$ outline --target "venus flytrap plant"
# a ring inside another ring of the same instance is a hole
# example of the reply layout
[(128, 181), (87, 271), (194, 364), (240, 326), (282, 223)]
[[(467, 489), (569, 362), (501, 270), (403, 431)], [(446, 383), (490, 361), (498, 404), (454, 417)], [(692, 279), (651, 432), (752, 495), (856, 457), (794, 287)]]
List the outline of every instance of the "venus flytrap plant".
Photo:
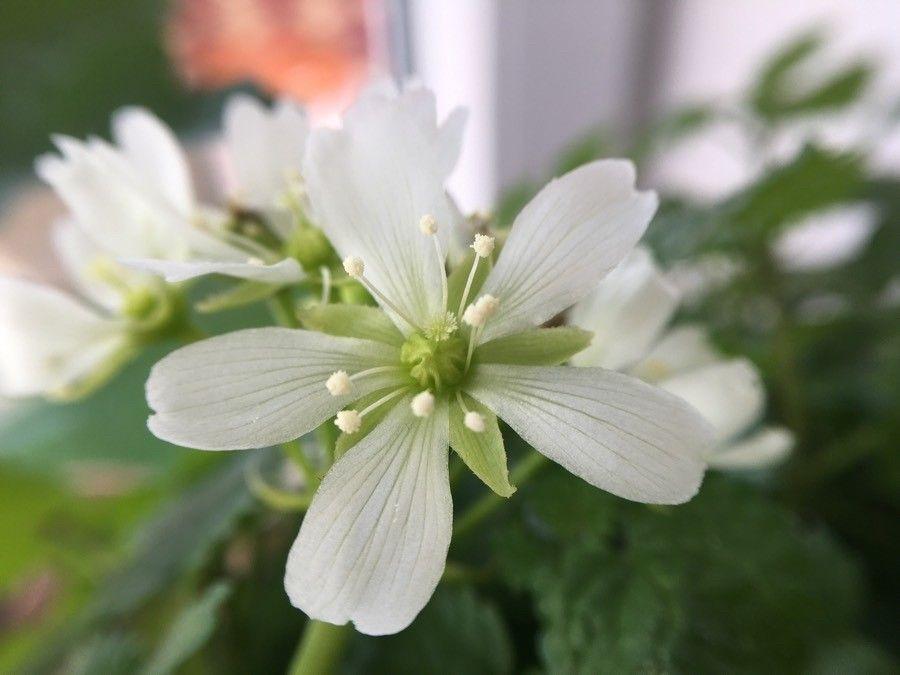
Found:
[(518, 216), (495, 266), (490, 265), (494, 241), (476, 237), (472, 261), (447, 279), (444, 258), (448, 205), (443, 186), (459, 148), (438, 132), (432, 96), (420, 89), (366, 98), (348, 112), (341, 130), (315, 130), (309, 141), (304, 173), (313, 213), (343, 260), (345, 272), (369, 291), (380, 307), (323, 305), (301, 311), (305, 329), (259, 328), (223, 335), (182, 348), (156, 364), (148, 381), (149, 427), (160, 438), (186, 446), (212, 450), (254, 448), (290, 441), (332, 420), (342, 433), (335, 446), (335, 460), (315, 495), (288, 558), (285, 586), (292, 603), (315, 619), (340, 624), (353, 621), (359, 631), (371, 634), (394, 633), (408, 625), (429, 599), (444, 570), (453, 522), (448, 470), (449, 446), (492, 489), (504, 497), (512, 494), (498, 415), (539, 452), (594, 485), (631, 500), (672, 504), (690, 499), (701, 482), (711, 430), (685, 402), (638, 379), (600, 369), (559, 366), (589, 343), (589, 333), (573, 328), (539, 328), (586, 293), (636, 245), (657, 206), (655, 194), (635, 191), (633, 166), (626, 161), (601, 161), (583, 167), (547, 185)]

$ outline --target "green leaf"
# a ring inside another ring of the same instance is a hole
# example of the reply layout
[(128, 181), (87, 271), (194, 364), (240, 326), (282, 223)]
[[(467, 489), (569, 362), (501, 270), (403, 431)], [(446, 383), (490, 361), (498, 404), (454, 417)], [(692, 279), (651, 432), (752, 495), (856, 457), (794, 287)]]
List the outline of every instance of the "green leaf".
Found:
[(107, 675), (132, 675), (139, 662), (140, 650), (134, 636), (118, 633), (111, 634), (97, 635), (74, 653), (65, 671), (69, 675), (93, 675), (100, 673)]
[(385, 343), (399, 347), (403, 344), (404, 337), (387, 315), (379, 308), (357, 305), (318, 304), (299, 310), (298, 315), (301, 323), (305, 328), (333, 335), (366, 339)]
[(810, 32), (801, 36), (775, 55), (764, 68), (750, 94), (750, 104), (760, 116), (772, 121), (793, 116), (843, 108), (857, 100), (870, 81), (874, 72), (870, 64), (863, 62), (854, 62), (833, 73), (817, 86), (811, 89), (804, 89), (802, 83), (803, 71), (811, 57), (824, 46), (823, 36), (817, 32)]
[(492, 603), (476, 595), (471, 589), (442, 586), (410, 627), (398, 634), (380, 638), (360, 638), (356, 651), (364, 654), (367, 648), (375, 650), (368, 661), (356, 668), (360, 672), (395, 675), (421, 673), (456, 675), (463, 673), (470, 675), (504, 674), (513, 672), (513, 651), (509, 634), (500, 614)]
[(196, 571), (208, 558), (212, 548), (230, 534), (241, 516), (247, 513), (256, 503), (246, 486), (245, 475), (249, 469), (280, 460), (279, 454), (269, 449), (228, 459), (178, 498), (172, 501), (154, 518), (138, 531), (131, 556), (122, 566), (99, 585), (99, 591), (82, 614), (66, 623), (64, 631), (53, 639), (49, 648), (45, 645), (34, 657), (33, 670), (42, 672), (48, 670), (99, 626), (113, 623), (139, 610), (171, 584)]
[(230, 593), (230, 585), (225, 582), (220, 582), (207, 589), (203, 596), (187, 607), (178, 615), (170, 626), (162, 642), (142, 670), (143, 675), (167, 675), (175, 672), (179, 667), (204, 646), (214, 631), (218, 620), (218, 610)]
[(266, 299), (272, 296), (280, 290), (280, 286), (254, 281), (241, 281), (224, 290), (210, 294), (195, 303), (195, 307), (198, 312), (207, 314), (219, 312), (239, 307)]
[(496, 417), (490, 410), (465, 394), (460, 394), (463, 398), (467, 409), (481, 414), (485, 421), (486, 427), (484, 432), (476, 433), (467, 428), (464, 423), (464, 411), (457, 400), (452, 400), (450, 406), (450, 444), (465, 463), (488, 487), (502, 497), (510, 497), (516, 490), (509, 482), (506, 453)]
[(610, 156), (612, 152), (612, 146), (605, 134), (600, 130), (592, 130), (564, 148), (556, 162), (554, 176), (561, 176), (589, 162)]
[(510, 584), (532, 593), (541, 627), (540, 654), (546, 668), (555, 672), (799, 672), (823, 646), (853, 632), (860, 592), (860, 576), (851, 561), (820, 531), (812, 530), (747, 486), (710, 476), (699, 495), (685, 506), (652, 508), (615, 499), (553, 468), (523, 490), (513, 503), (525, 511), (494, 541), (500, 571)]
[(587, 347), (593, 338), (593, 333), (579, 328), (565, 326), (559, 327), (534, 329), (497, 338), (478, 346), (473, 355), (473, 360), (477, 363), (489, 363), (550, 366), (562, 363)]
[[(452, 271), (448, 277), (448, 310), (456, 313), (459, 308), (459, 304), (467, 282), (475, 256), (471, 249), (461, 262)], [(497, 255), (496, 250), (491, 259), (480, 259), (467, 297), (466, 305), (471, 304), (477, 297), (478, 292), (490, 273), (493, 264), (492, 259)]]
[[(391, 401), (369, 412), (364, 416), (359, 430), (353, 434), (341, 433), (335, 442), (334, 459), (336, 461), (371, 432), (386, 416), (396, 403), (396, 401)], [(387, 387), (372, 393), (354, 402), (349, 408), (361, 411), (381, 398), (396, 389), (396, 387)]]

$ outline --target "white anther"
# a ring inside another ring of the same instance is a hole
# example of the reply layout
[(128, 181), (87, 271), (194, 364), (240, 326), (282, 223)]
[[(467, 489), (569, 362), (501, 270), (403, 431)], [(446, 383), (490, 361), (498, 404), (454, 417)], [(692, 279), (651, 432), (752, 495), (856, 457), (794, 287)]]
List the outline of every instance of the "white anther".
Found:
[(341, 410), (336, 414), (335, 425), (343, 432), (349, 434), (356, 433), (360, 429), (362, 421), (362, 417), (358, 411), (354, 410)]
[(331, 395), (336, 397), (337, 396), (348, 394), (351, 389), (351, 381), (348, 373), (342, 370), (338, 370), (331, 375), (326, 381), (325, 385)]
[(436, 219), (432, 214), (424, 214), (419, 222), (419, 228), (423, 234), (430, 235), (436, 234), (438, 227)]
[(477, 308), (474, 303), (467, 307), (463, 314), (463, 321), (468, 325), (472, 327), (479, 327), (485, 324), (486, 318), (483, 312)]
[(432, 414), (435, 406), (435, 398), (431, 392), (426, 390), (419, 393), (411, 399), (410, 406), (415, 417), (427, 417)]
[(363, 275), (365, 268), (364, 262), (361, 258), (353, 256), (347, 256), (343, 262), (343, 268), (350, 277), (354, 278), (358, 278)]
[(489, 257), (493, 252), (495, 245), (495, 238), (490, 236), (481, 234), (475, 234), (473, 243), (470, 246), (478, 257), (483, 258)]
[(246, 263), (250, 265), (257, 266), (264, 266), (265, 262), (260, 258), (251, 256), (247, 258)]
[(465, 427), (476, 433), (483, 433), (486, 429), (486, 425), (484, 417), (480, 413), (473, 411), (465, 412), (464, 421)]
[(489, 294), (485, 294), (478, 299), (475, 304), (477, 311), (481, 313), (485, 321), (493, 316), (496, 312), (499, 306), (499, 300), (495, 297)]

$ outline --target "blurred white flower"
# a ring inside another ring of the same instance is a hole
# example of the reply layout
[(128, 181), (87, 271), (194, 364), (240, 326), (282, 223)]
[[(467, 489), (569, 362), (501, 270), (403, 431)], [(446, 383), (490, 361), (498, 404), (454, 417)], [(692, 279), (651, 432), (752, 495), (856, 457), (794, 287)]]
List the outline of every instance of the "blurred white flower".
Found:
[(815, 213), (790, 227), (774, 242), (774, 253), (782, 268), (789, 271), (804, 271), (823, 270), (839, 266), (857, 258), (870, 241), (877, 227), (877, 210), (870, 204), (859, 204), (850, 206), (843, 206)]
[[(187, 161), (172, 131), (150, 112), (140, 108), (123, 108), (112, 117), (113, 145), (95, 137), (83, 142), (64, 136), (54, 138), (61, 155), (44, 155), (36, 161), (37, 174), (54, 188), (79, 224), (100, 245), (118, 259), (140, 268), (164, 274), (169, 281), (181, 281), (211, 272), (272, 283), (290, 283), (303, 277), (299, 263), (258, 240), (268, 233), (258, 223), (238, 221), (245, 231), (235, 231), (235, 220), (229, 214), (197, 203)], [(261, 142), (262, 112), (256, 117), (241, 112), (251, 105), (243, 97), (231, 101), (231, 116), (247, 118), (248, 146)], [(300, 126), (295, 132), (305, 139), (306, 127), (301, 112), (289, 118), (280, 106), (272, 116), (274, 127)], [(246, 187), (248, 196), (259, 198), (266, 180), (255, 165), (257, 182)], [(282, 149), (299, 147), (289, 133), (282, 138)], [(246, 150), (235, 139), (236, 130), (229, 133), (234, 149)], [(271, 143), (257, 151), (261, 154), (271, 150)], [(241, 161), (256, 161), (241, 154)], [(260, 232), (246, 232), (254, 227)], [(244, 177), (252, 172), (242, 171)]]
[[(151, 430), (166, 441), (211, 450), (254, 448), (287, 441), (309, 432), (332, 417), (353, 444), (330, 469), (315, 496), (288, 558), (285, 586), (292, 603), (316, 619), (341, 624), (351, 620), (365, 634), (387, 634), (404, 629), (428, 601), (443, 572), (452, 529), (452, 506), (448, 475), (448, 444), (499, 494), (512, 494), (496, 412), (534, 448), (591, 484), (628, 499), (656, 503), (681, 503), (696, 494), (705, 468), (701, 457), (712, 437), (708, 425), (683, 400), (632, 377), (600, 369), (523, 364), (545, 363), (541, 348), (531, 360), (514, 358), (504, 344), (533, 344), (560, 334), (535, 328), (578, 300), (627, 254), (642, 235), (658, 203), (654, 194), (636, 191), (633, 165), (625, 161), (602, 161), (586, 165), (550, 183), (520, 213), (495, 266), (481, 288), (472, 287), (450, 302), (444, 262), (447, 207), (444, 184), (459, 151), (459, 134), (437, 123), (433, 95), (422, 88), (368, 94), (347, 113), (342, 129), (313, 131), (304, 172), (310, 199), (328, 237), (345, 260), (345, 269), (368, 288), (384, 311), (358, 306), (339, 308), (350, 317), (330, 334), (275, 328), (245, 330), (199, 342), (174, 352), (155, 366), (147, 383)], [(456, 304), (475, 307), (479, 318), (471, 329), (456, 319)], [(427, 214), (428, 233), (418, 226)]]
[(702, 328), (692, 325), (667, 328), (679, 301), (679, 293), (666, 279), (647, 250), (638, 248), (599, 284), (596, 290), (572, 308), (568, 316), (572, 324), (595, 331), (595, 338), (590, 347), (572, 358), (573, 365), (602, 367), (629, 373), (673, 393), (691, 404), (716, 430), (716, 444), (706, 460), (710, 466), (726, 469), (764, 466), (784, 458), (793, 445), (793, 438), (786, 429), (768, 427), (752, 432), (763, 412), (765, 395), (757, 369), (747, 359), (726, 359), (716, 352)]
[(136, 305), (155, 301), (146, 286), (153, 283), (146, 275), (125, 269), (106, 256), (70, 221), (59, 221), (54, 232), (57, 252), (74, 285), (84, 297), (85, 302), (54, 288), (22, 280), (0, 277), (0, 395), (15, 397), (42, 395), (53, 397), (69, 397), (102, 382), (134, 353), (129, 315), (149, 308)]

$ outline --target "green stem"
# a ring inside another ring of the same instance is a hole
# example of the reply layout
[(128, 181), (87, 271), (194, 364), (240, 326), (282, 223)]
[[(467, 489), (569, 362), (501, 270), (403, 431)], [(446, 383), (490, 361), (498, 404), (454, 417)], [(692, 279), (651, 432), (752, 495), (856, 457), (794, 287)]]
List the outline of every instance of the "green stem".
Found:
[(262, 502), (274, 510), (285, 512), (303, 512), (307, 510), (312, 500), (312, 492), (297, 493), (285, 491), (267, 484), (257, 470), (249, 471), (246, 476), (247, 485), (251, 493)]
[(303, 473), (307, 481), (307, 489), (310, 493), (314, 493), (320, 482), (320, 478), (318, 473), (306, 454), (298, 439), (282, 443), (281, 447), (285, 454)]
[(289, 288), (284, 288), (276, 293), (268, 302), (269, 308), (273, 317), (280, 326), (291, 328), (295, 328), (299, 327), (299, 321), (296, 315), (291, 292)]
[[(494, 493), (490, 492), (471, 505), (457, 520), (454, 526), (453, 534), (454, 538), (465, 535), (497, 509), (508, 502), (509, 500)], [(530, 455), (520, 461), (510, 473), (510, 482), (517, 486), (522, 485), (534, 475), (547, 461), (544, 456), (532, 450)]]
[(349, 625), (339, 626), (310, 619), (306, 627), (288, 670), (288, 675), (327, 675), (334, 672), (339, 663), (344, 645), (352, 630)]

